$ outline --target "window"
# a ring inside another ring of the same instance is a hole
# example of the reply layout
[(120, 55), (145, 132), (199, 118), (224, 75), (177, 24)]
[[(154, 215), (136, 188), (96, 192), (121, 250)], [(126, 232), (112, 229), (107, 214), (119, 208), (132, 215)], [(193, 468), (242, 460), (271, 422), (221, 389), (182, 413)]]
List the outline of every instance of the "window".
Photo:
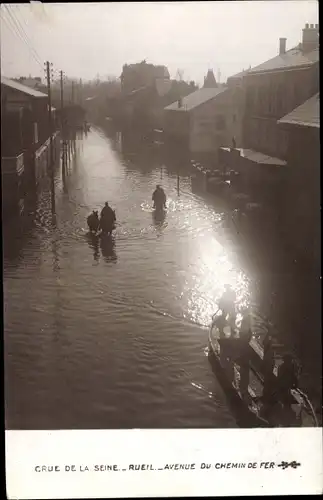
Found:
[(222, 115), (218, 115), (215, 122), (216, 130), (224, 130), (226, 128), (225, 117)]

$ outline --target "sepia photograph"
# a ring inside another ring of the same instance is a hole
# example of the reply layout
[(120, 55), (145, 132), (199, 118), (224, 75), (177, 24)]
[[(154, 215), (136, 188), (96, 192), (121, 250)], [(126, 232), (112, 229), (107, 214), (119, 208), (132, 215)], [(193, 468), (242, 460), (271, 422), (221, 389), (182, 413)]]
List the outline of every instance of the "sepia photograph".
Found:
[(8, 431), (72, 430), (313, 428), (322, 426), (320, 139), (319, 48), (318, 1), (203, 2), (9, 3), (1, 4), (1, 157), (4, 329), (5, 425)]

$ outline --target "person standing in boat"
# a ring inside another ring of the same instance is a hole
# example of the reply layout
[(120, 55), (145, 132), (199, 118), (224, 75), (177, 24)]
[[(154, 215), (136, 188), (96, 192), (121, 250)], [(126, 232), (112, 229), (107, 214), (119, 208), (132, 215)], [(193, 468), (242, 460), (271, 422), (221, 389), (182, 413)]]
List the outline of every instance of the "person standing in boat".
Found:
[(279, 366), (277, 376), (277, 395), (278, 399), (282, 402), (284, 406), (290, 406), (292, 398), (291, 397), (291, 390), (297, 388), (298, 384), (298, 379), (297, 375), (294, 361), (292, 355), (287, 353), (283, 357), (283, 363)]
[(274, 374), (275, 359), (274, 355), (273, 338), (272, 334), (269, 330), (264, 338), (263, 345), (263, 371), (264, 381), (262, 398), (263, 404), (263, 413), (265, 418), (277, 401), (276, 396), (277, 387), (276, 378)]
[(236, 294), (230, 285), (226, 284), (225, 287), (225, 291), (221, 297), (218, 303), (219, 308), (222, 312), (223, 319), (228, 319), (231, 329), (231, 333), (235, 333), (236, 310), (235, 306), (236, 298)]

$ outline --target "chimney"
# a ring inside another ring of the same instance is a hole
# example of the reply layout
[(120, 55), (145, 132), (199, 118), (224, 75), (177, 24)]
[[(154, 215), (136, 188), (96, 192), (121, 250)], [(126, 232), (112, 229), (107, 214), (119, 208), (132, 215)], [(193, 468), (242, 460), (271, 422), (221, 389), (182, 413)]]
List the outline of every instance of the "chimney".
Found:
[(307, 22), (303, 31), (302, 48), (303, 52), (309, 52), (319, 47), (319, 25), (317, 24), (309, 24)]
[(288, 39), (284, 38), (280, 38), (279, 41), (279, 55), (282, 55), (286, 53), (286, 40)]

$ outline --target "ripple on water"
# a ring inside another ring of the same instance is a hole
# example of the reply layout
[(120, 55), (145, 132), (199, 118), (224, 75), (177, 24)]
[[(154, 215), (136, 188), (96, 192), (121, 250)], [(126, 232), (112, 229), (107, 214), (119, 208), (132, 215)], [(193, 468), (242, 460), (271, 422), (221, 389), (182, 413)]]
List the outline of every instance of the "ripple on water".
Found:
[[(236, 423), (229, 410), (226, 399), (208, 364), (204, 351), (207, 341), (207, 327), (225, 283), (230, 283), (236, 290), (241, 306), (250, 303), (250, 281), (245, 272), (233, 263), (224, 227), (223, 209), (217, 211), (191, 192), (189, 176), (180, 180), (180, 195), (177, 191), (177, 178), (163, 169), (163, 178), (156, 158), (141, 160), (135, 154), (131, 164), (112, 148), (106, 137), (94, 129), (87, 137), (63, 187), (58, 173), (56, 197), (56, 221), (51, 217), (48, 192), (45, 188), (39, 200), (32, 230), (16, 242), (23, 257), (17, 260), (5, 259), (4, 276), (7, 421), (10, 427), (50, 428), (145, 427), (235, 427)], [(114, 244), (106, 246), (87, 238), (86, 217), (91, 209), (101, 209), (106, 200), (116, 209), (118, 224)], [(164, 221), (154, 220), (151, 204), (151, 193), (157, 183), (161, 183), (169, 196)], [(14, 245), (11, 235), (7, 242), (10, 248)]]

